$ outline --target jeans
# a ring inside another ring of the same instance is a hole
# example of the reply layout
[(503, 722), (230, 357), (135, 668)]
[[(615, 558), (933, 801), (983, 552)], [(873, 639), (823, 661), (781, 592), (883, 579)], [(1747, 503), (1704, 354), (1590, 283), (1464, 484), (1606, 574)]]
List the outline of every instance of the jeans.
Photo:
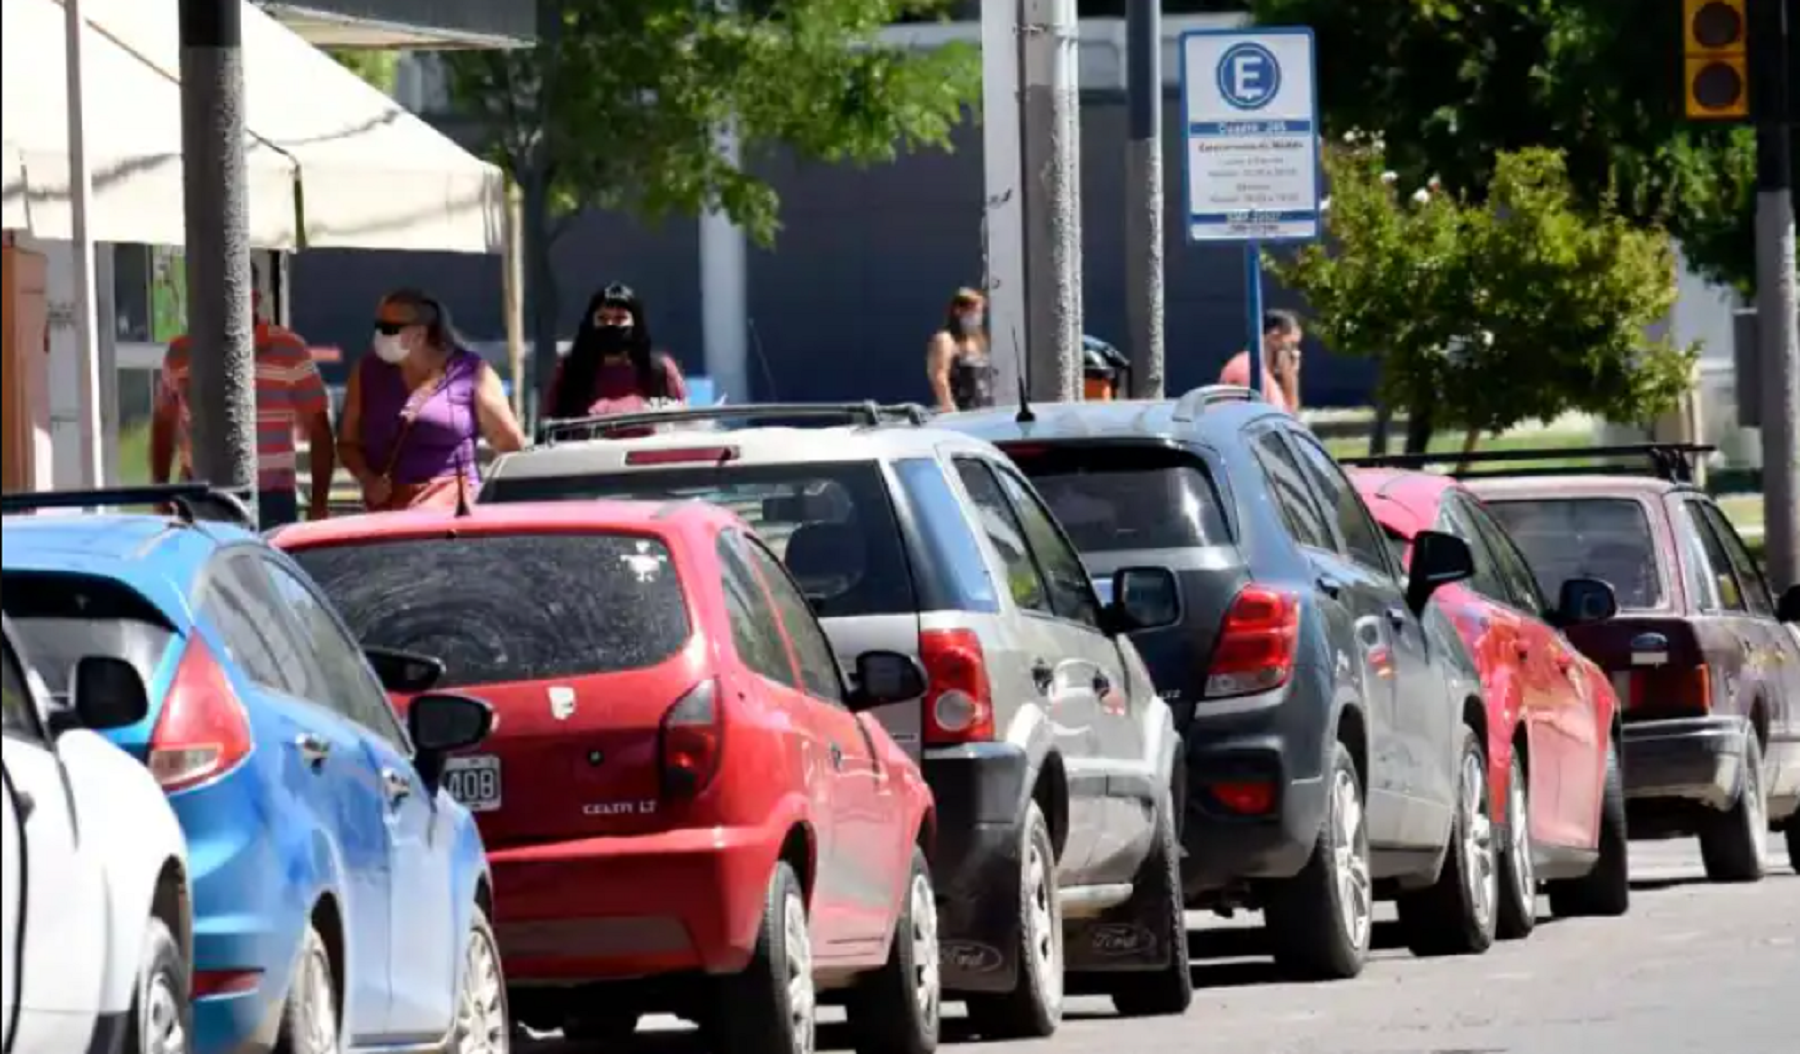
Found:
[(295, 489), (260, 489), (257, 496), (259, 523), (259, 529), (265, 531), (297, 522), (299, 518), (298, 496)]

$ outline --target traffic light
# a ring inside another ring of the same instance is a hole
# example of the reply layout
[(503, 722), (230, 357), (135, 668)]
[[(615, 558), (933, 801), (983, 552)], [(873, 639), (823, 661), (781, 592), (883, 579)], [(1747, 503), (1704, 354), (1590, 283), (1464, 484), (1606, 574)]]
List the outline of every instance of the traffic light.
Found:
[(1747, 42), (1748, 33), (1747, 0), (1683, 0), (1684, 81), (1685, 111), (1688, 118), (1698, 120), (1742, 120), (1750, 114)]

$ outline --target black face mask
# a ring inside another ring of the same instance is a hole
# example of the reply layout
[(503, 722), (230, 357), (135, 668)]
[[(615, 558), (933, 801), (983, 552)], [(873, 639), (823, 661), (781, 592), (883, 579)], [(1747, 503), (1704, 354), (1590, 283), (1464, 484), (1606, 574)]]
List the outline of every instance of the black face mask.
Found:
[(597, 345), (602, 354), (613, 355), (625, 353), (629, 348), (632, 329), (626, 325), (609, 324), (597, 326), (594, 331)]

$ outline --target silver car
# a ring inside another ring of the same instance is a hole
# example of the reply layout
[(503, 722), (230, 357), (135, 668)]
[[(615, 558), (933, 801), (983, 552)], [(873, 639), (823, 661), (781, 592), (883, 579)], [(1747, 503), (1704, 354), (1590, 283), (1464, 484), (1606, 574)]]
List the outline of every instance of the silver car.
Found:
[[(549, 425), (539, 446), (499, 459), (479, 495), (482, 502), (609, 498), (710, 501), (729, 507), (753, 523), (800, 583), (828, 633), (840, 664), (872, 648), (915, 655), (929, 680), (925, 697), (876, 712), (883, 724), (918, 760), (937, 801), (931, 864), (942, 902), (939, 931), (945, 997), (965, 1000), (978, 1030), (988, 1037), (1049, 1036), (1060, 1019), (1064, 990), (1110, 994), (1124, 1014), (1181, 1013), (1191, 1000), (1174, 802), (1179, 737), (1127, 632), (1175, 621), (1179, 613), (1149, 605), (1102, 604), (1073, 546), (1034, 489), (1002, 453), (985, 441), (927, 426), (920, 411), (864, 405), (755, 406), (647, 413)], [(1165, 569), (1126, 568), (1106, 584), (1120, 598), (1174, 595)]]

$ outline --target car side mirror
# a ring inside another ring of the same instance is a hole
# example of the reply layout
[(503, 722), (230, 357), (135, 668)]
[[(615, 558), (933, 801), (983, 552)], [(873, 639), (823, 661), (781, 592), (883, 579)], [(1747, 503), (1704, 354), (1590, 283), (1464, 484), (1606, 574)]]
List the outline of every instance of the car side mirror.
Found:
[(432, 656), (376, 646), (367, 646), (363, 649), (368, 662), (385, 689), (390, 692), (410, 695), (429, 691), (439, 683), (447, 671), (443, 661)]
[(855, 684), (849, 700), (850, 709), (859, 711), (918, 698), (927, 690), (927, 680), (918, 663), (910, 657), (898, 652), (877, 650), (862, 653), (855, 661)]
[(415, 763), (426, 782), (436, 792), (446, 755), (479, 744), (490, 732), (494, 723), (493, 710), (487, 702), (470, 696), (447, 693), (424, 693), (412, 699), (406, 709), (406, 722), (409, 736), (415, 749)]
[(1786, 623), (1800, 625), (1800, 585), (1794, 585), (1787, 588), (1780, 597), (1777, 608), (1777, 617), (1779, 621)]
[(1599, 579), (1586, 577), (1575, 577), (1564, 580), (1560, 589), (1558, 603), (1551, 621), (1561, 628), (1607, 620), (1615, 616), (1618, 610), (1616, 592), (1611, 584)]
[(1436, 590), (1444, 586), (1471, 578), (1474, 574), (1473, 555), (1467, 543), (1453, 535), (1433, 530), (1421, 530), (1414, 536), (1406, 590), (1406, 602), (1415, 615), (1422, 614), (1427, 603)]
[(73, 673), (69, 694), (75, 716), (82, 727), (98, 732), (121, 728), (141, 722), (149, 712), (148, 690), (140, 674), (131, 663), (117, 658), (102, 656), (86, 656), (79, 660)]
[(1165, 627), (1178, 623), (1182, 615), (1177, 580), (1172, 571), (1162, 567), (1141, 566), (1121, 568), (1111, 578), (1111, 601), (1103, 612), (1103, 627), (1111, 635)]

